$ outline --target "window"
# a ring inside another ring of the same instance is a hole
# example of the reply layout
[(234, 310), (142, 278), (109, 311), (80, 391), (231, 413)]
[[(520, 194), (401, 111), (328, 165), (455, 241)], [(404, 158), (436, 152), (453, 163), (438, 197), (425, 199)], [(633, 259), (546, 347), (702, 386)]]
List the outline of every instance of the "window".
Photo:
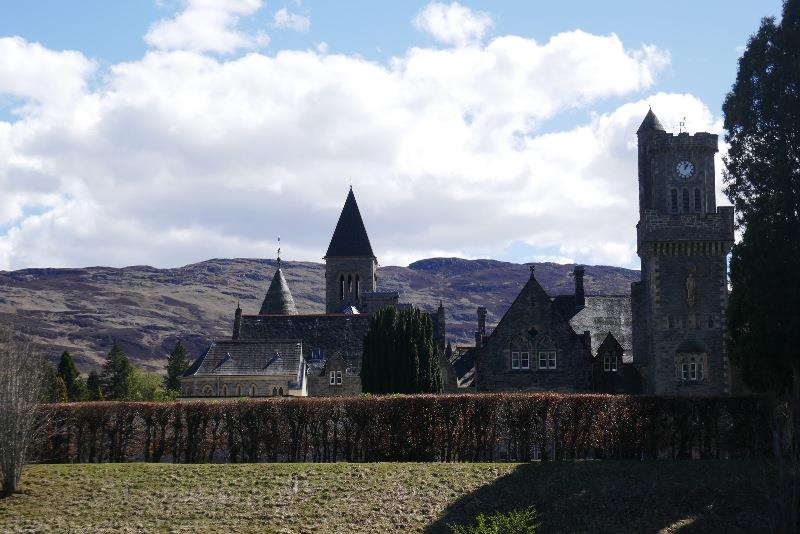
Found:
[(342, 371), (330, 371), (329, 374), (329, 384), (332, 385), (342, 385)]
[(272, 394), (273, 396), (277, 396), (278, 394), (278, 392), (277, 387), (273, 387)]
[(348, 296), (352, 296), (353, 284), (352, 275), (348, 275), (347, 280), (347, 292)]
[(556, 369), (556, 351), (539, 351), (539, 369)]
[(252, 384), (250, 388), (250, 396), (255, 398), (257, 389), (255, 384)]
[(684, 382), (698, 382), (704, 380), (704, 372), (706, 356), (707, 355), (698, 353), (696, 354), (684, 354), (678, 356), (678, 378)]
[(355, 298), (358, 299), (360, 294), (360, 278), (358, 274), (356, 274), (355, 279)]
[(207, 385), (203, 386), (202, 391), (203, 396), (208, 397), (212, 396), (213, 394), (212, 388), (210, 385)]
[(689, 213), (690, 209), (690, 201), (689, 190), (685, 188), (684, 188), (682, 192), (682, 204), (683, 212), (685, 213)]
[(701, 193), (699, 188), (696, 188), (694, 192), (694, 202), (695, 206), (694, 207), (696, 212), (701, 212), (702, 205), (701, 198)]
[(222, 391), (222, 396), (228, 396), (228, 390), (227, 385), (224, 385)]
[(330, 371), (329, 376), (329, 384), (331, 385), (335, 385), (336, 381), (335, 379), (336, 375), (336, 372), (334, 371)]
[(520, 367), (520, 353), (514, 350), (511, 354), (511, 365), (512, 369), (519, 369)]
[(603, 360), (603, 367), (604, 371), (609, 372), (616, 372), (618, 369), (618, 356), (614, 354), (605, 354)]
[(279, 396), (283, 396), (284, 394), (282, 386), (280, 389), (279, 387)]
[(339, 299), (340, 301), (344, 299), (344, 285), (345, 283), (344, 279), (344, 275), (341, 275), (339, 281)]
[(677, 189), (672, 188), (671, 193), (671, 211), (674, 215), (678, 213), (678, 198)]
[(529, 352), (521, 352), (520, 355), (520, 368), (525, 369), (530, 369), (530, 359)]
[(240, 384), (236, 386), (238, 387), (237, 388), (236, 393), (237, 397), (241, 397), (242, 395), (242, 387)]

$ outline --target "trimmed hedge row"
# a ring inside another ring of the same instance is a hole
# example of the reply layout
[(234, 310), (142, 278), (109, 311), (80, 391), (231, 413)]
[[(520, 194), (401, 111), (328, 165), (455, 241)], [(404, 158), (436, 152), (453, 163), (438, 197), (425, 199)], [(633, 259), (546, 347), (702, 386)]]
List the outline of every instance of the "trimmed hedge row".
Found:
[(536, 394), (477, 394), (254, 399), (214, 402), (203, 401), (160, 403), (100, 402), (47, 405), (43, 408), (51, 421), (52, 430), (37, 452), (39, 462), (119, 462), (133, 460), (187, 462), (478, 461), (505, 459), (512, 455), (516, 460), (587, 458), (666, 458), (762, 456), (770, 453), (772, 405), (761, 397), (693, 398), (540, 393)]

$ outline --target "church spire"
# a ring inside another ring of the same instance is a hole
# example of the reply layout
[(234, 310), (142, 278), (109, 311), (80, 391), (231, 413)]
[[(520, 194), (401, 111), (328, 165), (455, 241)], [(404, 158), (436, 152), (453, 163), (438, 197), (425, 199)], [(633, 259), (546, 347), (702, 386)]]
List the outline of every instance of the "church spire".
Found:
[[(297, 313), (294, 301), (285, 278), (284, 278), (281, 267), (280, 250), (279, 245), (277, 259), (277, 268), (266, 294), (260, 310), (259, 314), (264, 315), (296, 315)], [(278, 237), (278, 243), (280, 246), (280, 237)]]
[(351, 186), (325, 256), (326, 258), (341, 257), (362, 257), (375, 258), (374, 254)]

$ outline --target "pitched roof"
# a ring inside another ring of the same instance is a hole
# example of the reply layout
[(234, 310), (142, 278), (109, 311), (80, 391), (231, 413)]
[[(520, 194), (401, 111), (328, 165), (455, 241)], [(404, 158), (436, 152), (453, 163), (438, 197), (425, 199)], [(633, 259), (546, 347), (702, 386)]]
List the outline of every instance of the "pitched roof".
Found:
[(637, 131), (637, 134), (647, 131), (666, 131), (656, 116), (651, 108), (646, 115), (640, 126)]
[(351, 187), (336, 226), (325, 257), (375, 257), (355, 198)]
[(207, 351), (195, 361), (189, 369), (185, 372), (183, 376), (206, 375), (286, 375), (295, 376), (300, 372), (302, 361), (302, 343), (297, 340), (259, 340), (255, 341), (247, 340), (224, 340), (213, 342)]
[(274, 275), (266, 294), (260, 310), (259, 314), (264, 315), (296, 315), (297, 312), (293, 298), (281, 269), (279, 266)]

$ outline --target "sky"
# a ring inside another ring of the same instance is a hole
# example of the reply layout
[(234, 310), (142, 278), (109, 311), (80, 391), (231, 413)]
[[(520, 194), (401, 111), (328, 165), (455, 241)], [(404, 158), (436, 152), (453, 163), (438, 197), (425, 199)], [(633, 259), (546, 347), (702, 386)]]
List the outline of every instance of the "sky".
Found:
[[(720, 133), (720, 152), (724, 153), (721, 105), (736, 76), (737, 60), (763, 16), (780, 16), (781, 0), (641, 2), (508, 0), (448, 2), (201, 0), (28, 0), (0, 2), (0, 268), (151, 265), (168, 268), (220, 257), (274, 257), (280, 235), (283, 259), (321, 261), (350, 185), (354, 190), (374, 249), (381, 265), (404, 265), (421, 258), (444, 256), (637, 267), (635, 226), (637, 218), (636, 130), (650, 105), (668, 130), (676, 131), (685, 116), (686, 130)], [(721, 162), (717, 161), (718, 202), (722, 203)]]

